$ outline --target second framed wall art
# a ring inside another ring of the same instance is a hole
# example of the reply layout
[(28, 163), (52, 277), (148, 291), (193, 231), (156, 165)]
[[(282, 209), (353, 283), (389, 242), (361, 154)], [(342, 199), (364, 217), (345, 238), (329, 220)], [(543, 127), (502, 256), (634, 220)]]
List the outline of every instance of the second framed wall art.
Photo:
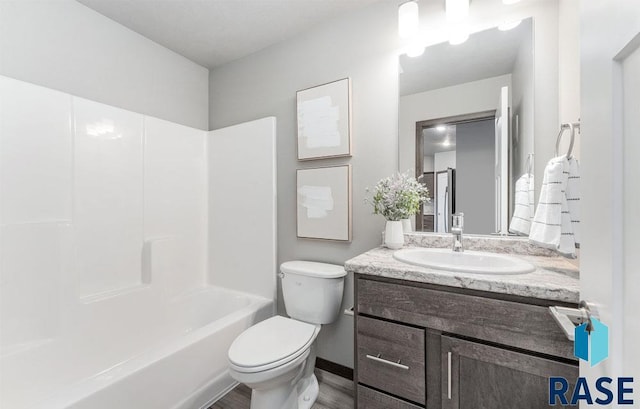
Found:
[(352, 236), (351, 207), (351, 165), (305, 169), (297, 169), (297, 237), (304, 238), (345, 241), (351, 241)]

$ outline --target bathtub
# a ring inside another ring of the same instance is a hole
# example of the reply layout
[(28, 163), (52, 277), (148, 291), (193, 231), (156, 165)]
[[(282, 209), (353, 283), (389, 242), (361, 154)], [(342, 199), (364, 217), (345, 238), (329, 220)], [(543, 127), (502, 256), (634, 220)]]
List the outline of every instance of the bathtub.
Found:
[(3, 350), (0, 359), (0, 407), (4, 409), (40, 408), (57, 409), (151, 409), (206, 408), (235, 386), (227, 371), (227, 350), (237, 335), (250, 326), (272, 315), (274, 311), (272, 300), (211, 286), (199, 288), (167, 301), (149, 286), (141, 286), (124, 293), (81, 300), (75, 304), (65, 306), (67, 313), (60, 315), (70, 322), (60, 322), (61, 333), (50, 339), (39, 339)]

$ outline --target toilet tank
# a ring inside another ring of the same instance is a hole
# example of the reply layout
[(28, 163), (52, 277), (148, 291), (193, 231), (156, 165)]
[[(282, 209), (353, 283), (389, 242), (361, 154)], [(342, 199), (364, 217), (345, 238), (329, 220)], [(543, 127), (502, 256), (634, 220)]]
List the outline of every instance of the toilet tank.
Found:
[(343, 295), (345, 271), (343, 266), (316, 262), (302, 261), (290, 261), (282, 264), (280, 270), (283, 298), (287, 315), (294, 319), (314, 324), (326, 324), (335, 321), (339, 314)]

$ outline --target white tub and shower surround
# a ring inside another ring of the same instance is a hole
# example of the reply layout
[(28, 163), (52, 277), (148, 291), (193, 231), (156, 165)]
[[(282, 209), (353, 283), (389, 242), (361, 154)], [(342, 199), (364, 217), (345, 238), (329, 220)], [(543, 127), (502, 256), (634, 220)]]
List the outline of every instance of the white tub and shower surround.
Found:
[(253, 324), (272, 315), (272, 300), (210, 286), (175, 297), (160, 311), (155, 308), (143, 308), (147, 313), (122, 314), (122, 309), (136, 310), (142, 306), (154, 304), (154, 293), (143, 291), (106, 299), (100, 307), (84, 314), (97, 320), (95, 329), (70, 336), (61, 336), (2, 357), (2, 395), (0, 407), (45, 409), (95, 409), (192, 408), (205, 407), (236, 384), (228, 373), (226, 352), (236, 336)]
[(209, 157), (209, 269), (211, 282), (224, 287), (257, 295), (271, 299), (276, 299), (276, 273), (277, 269), (276, 246), (276, 216), (277, 208), (276, 185), (276, 118), (269, 117), (211, 131), (208, 141)]
[(125, 408), (196, 407), (204, 404), (233, 384), (226, 370), (226, 350), (237, 334), (273, 313), (273, 300), (216, 287), (207, 273), (208, 183), (207, 139), (210, 133), (120, 109), (0, 76), (0, 407), (95, 408)]

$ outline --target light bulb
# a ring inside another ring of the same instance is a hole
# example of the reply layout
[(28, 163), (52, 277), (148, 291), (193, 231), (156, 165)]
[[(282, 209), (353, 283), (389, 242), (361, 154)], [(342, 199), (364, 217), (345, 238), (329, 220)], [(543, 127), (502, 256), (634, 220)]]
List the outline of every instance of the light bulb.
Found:
[(400, 5), (398, 11), (398, 29), (400, 38), (406, 39), (414, 36), (418, 33), (419, 23), (419, 13), (417, 1), (409, 1)]
[(469, 38), (469, 34), (468, 30), (464, 27), (456, 27), (450, 31), (449, 39), (449, 43), (452, 45), (458, 45), (464, 43)]
[(416, 42), (416, 43), (409, 45), (406, 50), (406, 55), (413, 58), (421, 56), (424, 52), (425, 48), (422, 44)]
[(469, 11), (469, 0), (446, 0), (446, 15), (448, 23), (459, 23), (464, 21), (468, 17)]

